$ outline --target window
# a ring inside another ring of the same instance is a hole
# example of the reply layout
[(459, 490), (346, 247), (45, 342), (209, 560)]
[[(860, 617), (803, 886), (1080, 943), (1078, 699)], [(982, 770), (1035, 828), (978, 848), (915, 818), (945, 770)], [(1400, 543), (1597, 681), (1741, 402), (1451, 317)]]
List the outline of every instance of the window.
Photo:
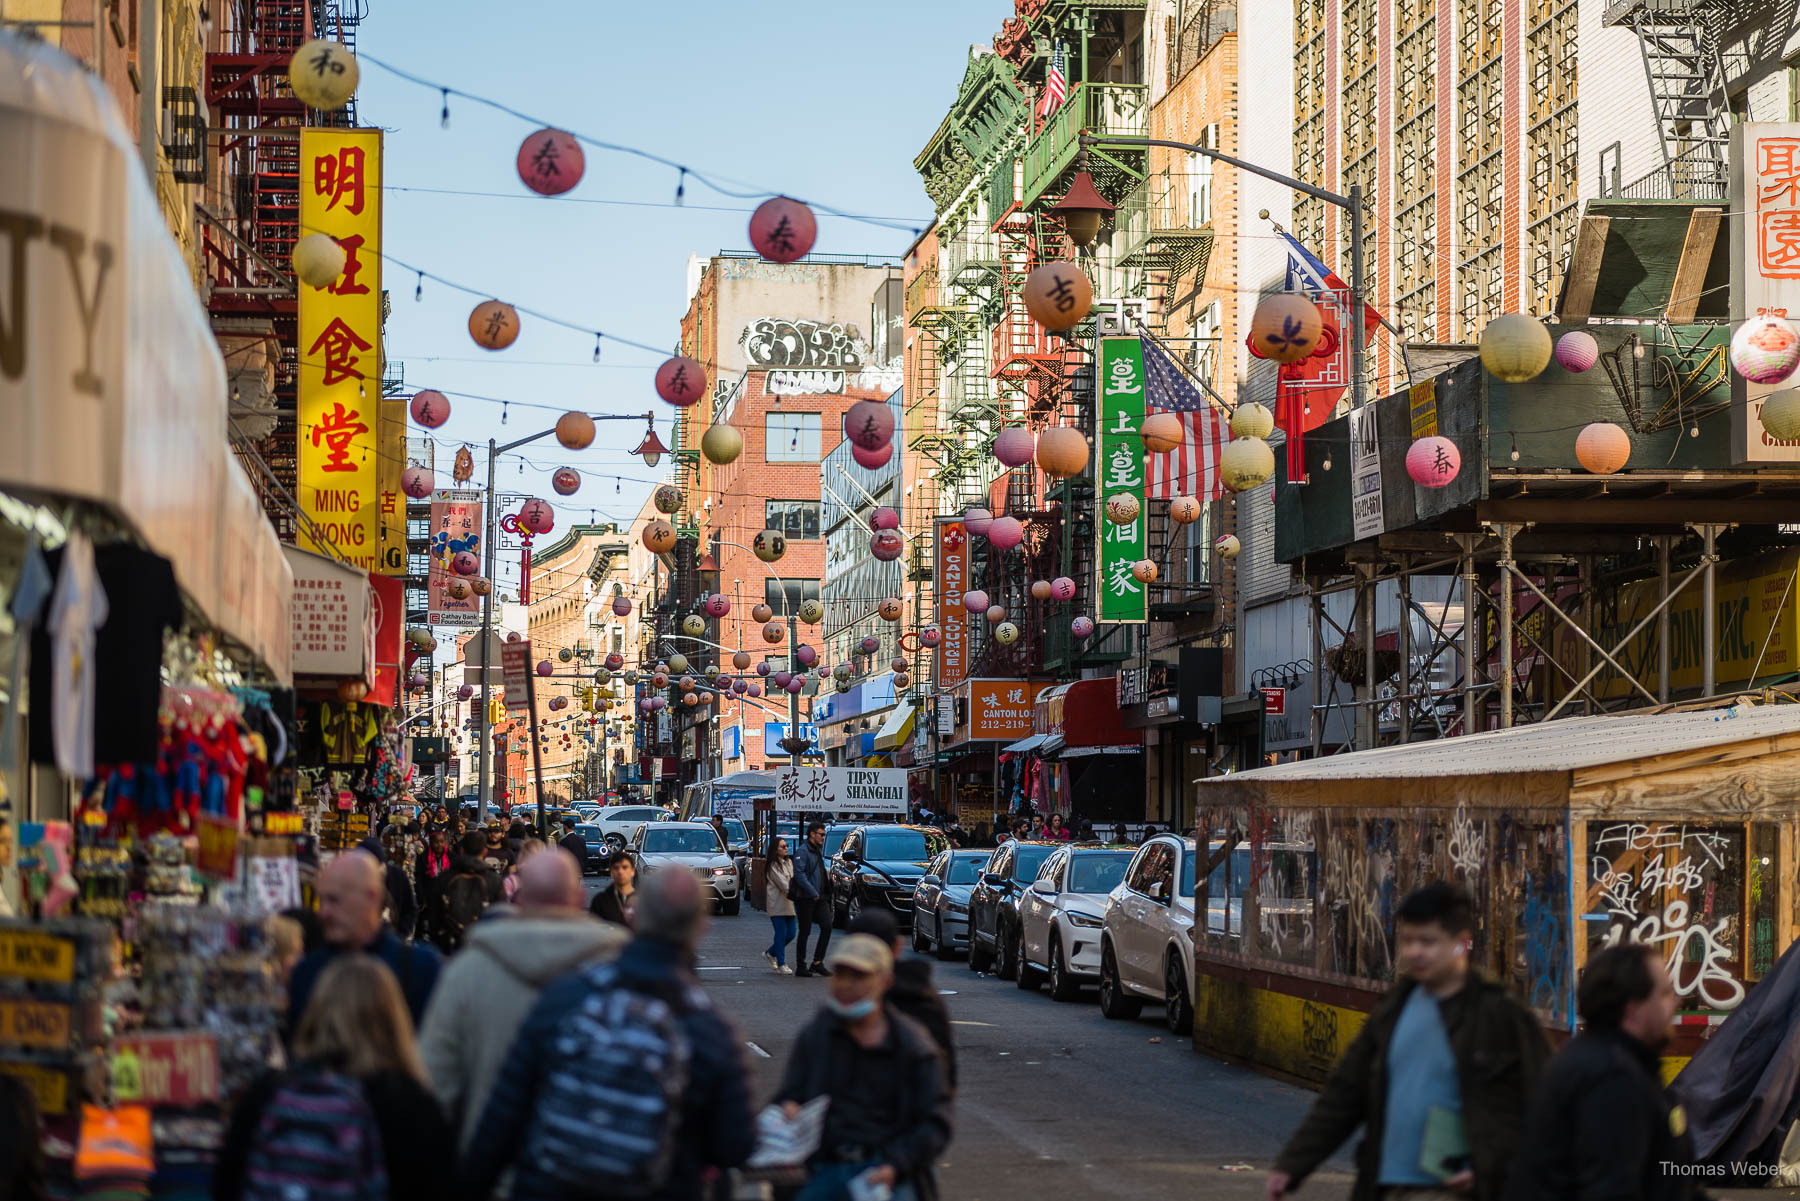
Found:
[(819, 600), (821, 595), (819, 580), (783, 580), (771, 578), (765, 581), (765, 602), (773, 611), (776, 618), (796, 615), (801, 604), (808, 600)]
[(956, 856), (951, 859), (949, 866), (949, 877), (945, 882), (949, 884), (974, 884), (979, 882), (979, 875), (984, 862), (983, 856)]
[(1034, 879), (1040, 867), (1054, 848), (1029, 845), (1021, 845), (1016, 848), (1016, 860), (1012, 877), (1022, 882)]
[(817, 462), (821, 459), (820, 446), (822, 419), (819, 413), (787, 412), (768, 412), (765, 419), (765, 462)]
[(818, 501), (798, 500), (770, 500), (765, 503), (765, 528), (782, 532), (790, 540), (817, 540), (820, 535), (820, 505)]
[(717, 833), (710, 828), (703, 829), (687, 827), (671, 829), (652, 829), (643, 837), (643, 850), (650, 854), (669, 853), (704, 853), (724, 850)]
[[(1212, 213), (1214, 160), (1203, 154), (1190, 152), (1188, 159), (1188, 197), (1187, 224), (1189, 228), (1197, 229), (1211, 224)], [(1217, 123), (1203, 128), (1200, 145), (1208, 149), (1218, 150), (1219, 134)]]
[(864, 858), (872, 862), (924, 861), (943, 846), (942, 837), (934, 832), (915, 830), (882, 830), (864, 833), (866, 847)]
[(1123, 878), (1130, 856), (1128, 852), (1105, 853), (1074, 856), (1069, 874), (1068, 891), (1079, 894), (1096, 894), (1109, 893)]

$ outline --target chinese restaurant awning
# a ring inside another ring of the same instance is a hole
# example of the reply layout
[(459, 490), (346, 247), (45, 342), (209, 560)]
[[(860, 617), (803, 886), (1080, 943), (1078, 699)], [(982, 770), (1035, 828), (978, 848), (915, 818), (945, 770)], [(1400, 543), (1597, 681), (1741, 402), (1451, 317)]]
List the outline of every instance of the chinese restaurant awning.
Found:
[(1048, 739), (1049, 735), (1043, 734), (1034, 734), (1000, 748), (1002, 752), (1010, 754), (1029, 754), (1034, 752)]
[(1037, 696), (1034, 728), (1061, 735), (1061, 758), (1107, 753), (1137, 753), (1143, 744), (1143, 730), (1125, 728), (1122, 712), (1117, 702), (1117, 685), (1111, 677), (1076, 681), (1046, 689)]
[(904, 702), (891, 712), (875, 735), (873, 746), (874, 750), (880, 752), (895, 750), (912, 736), (916, 718), (916, 707), (910, 702)]

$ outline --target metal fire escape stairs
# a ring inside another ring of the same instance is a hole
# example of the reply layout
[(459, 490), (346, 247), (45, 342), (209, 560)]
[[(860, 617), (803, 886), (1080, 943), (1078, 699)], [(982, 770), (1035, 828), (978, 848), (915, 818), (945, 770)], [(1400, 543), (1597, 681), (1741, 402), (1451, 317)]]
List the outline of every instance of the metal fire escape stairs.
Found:
[[(1721, 198), (1727, 195), (1730, 113), (1725, 70), (1716, 35), (1720, 12), (1710, 0), (1614, 0), (1604, 11), (1603, 24), (1631, 28), (1638, 36), (1667, 176), (1667, 193), (1653, 198)], [(1625, 189), (1628, 195), (1638, 191), (1635, 187)]]

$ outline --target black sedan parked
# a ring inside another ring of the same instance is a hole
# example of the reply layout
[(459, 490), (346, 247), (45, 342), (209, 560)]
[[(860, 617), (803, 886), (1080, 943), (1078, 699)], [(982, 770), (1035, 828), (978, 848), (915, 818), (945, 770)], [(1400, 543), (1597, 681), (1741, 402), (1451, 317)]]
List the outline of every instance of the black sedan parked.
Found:
[(994, 850), (969, 900), (969, 967), (980, 973), (992, 966), (1001, 979), (1015, 979), (1019, 963), (1019, 900), (1051, 853), (1066, 844), (1061, 842), (1010, 840)]
[(868, 905), (891, 908), (901, 928), (910, 928), (913, 914), (913, 892), (932, 859), (949, 845), (941, 831), (931, 827), (883, 824), (852, 827), (835, 856), (829, 863), (838, 927), (848, 926)]

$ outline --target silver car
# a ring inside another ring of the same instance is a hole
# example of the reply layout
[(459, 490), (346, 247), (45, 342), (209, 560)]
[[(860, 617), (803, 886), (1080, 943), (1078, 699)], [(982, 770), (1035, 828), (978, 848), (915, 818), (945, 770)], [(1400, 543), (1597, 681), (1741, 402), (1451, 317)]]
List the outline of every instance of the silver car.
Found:
[(959, 951), (967, 951), (969, 932), (969, 895), (979, 880), (981, 868), (993, 852), (986, 849), (954, 849), (943, 851), (933, 859), (914, 891), (913, 945), (916, 952), (934, 950), (939, 959), (949, 960)]
[(738, 869), (713, 826), (706, 822), (646, 821), (638, 827), (631, 840), (629, 852), (640, 881), (659, 870), (680, 869), (693, 871), (703, 887), (709, 890), (720, 911), (726, 915), (738, 915), (741, 905), (741, 880)]

